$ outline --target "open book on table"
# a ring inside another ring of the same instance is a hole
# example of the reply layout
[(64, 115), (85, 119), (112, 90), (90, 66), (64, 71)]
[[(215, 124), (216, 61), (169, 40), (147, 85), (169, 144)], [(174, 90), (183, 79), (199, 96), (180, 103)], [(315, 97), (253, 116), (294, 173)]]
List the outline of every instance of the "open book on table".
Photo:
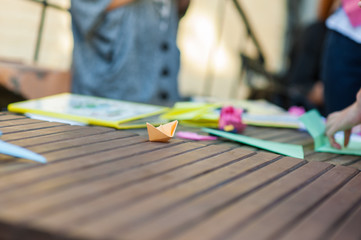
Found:
[(12, 112), (37, 115), (54, 119), (66, 120), (91, 125), (97, 125), (111, 127), (118, 129), (146, 127), (146, 122), (152, 122), (153, 124), (164, 123), (155, 116), (167, 110), (166, 107), (147, 104), (124, 101), (97, 97), (66, 93), (64, 93), (55, 95), (37, 99), (30, 100), (9, 104), (8, 110)]

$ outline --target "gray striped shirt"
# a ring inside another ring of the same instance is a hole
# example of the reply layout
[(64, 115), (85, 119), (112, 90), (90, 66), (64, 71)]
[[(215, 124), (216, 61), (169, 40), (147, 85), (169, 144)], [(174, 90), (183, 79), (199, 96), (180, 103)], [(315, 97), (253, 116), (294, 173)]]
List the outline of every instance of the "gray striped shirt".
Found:
[(72, 92), (76, 93), (132, 101), (159, 104), (176, 101), (179, 99), (177, 81), (179, 66), (179, 51), (176, 45), (176, 39), (178, 24), (178, 18), (176, 6), (176, 0), (139, 0), (127, 5), (108, 12), (105, 11), (111, 0), (72, 0), (71, 7), (73, 36), (74, 36)]

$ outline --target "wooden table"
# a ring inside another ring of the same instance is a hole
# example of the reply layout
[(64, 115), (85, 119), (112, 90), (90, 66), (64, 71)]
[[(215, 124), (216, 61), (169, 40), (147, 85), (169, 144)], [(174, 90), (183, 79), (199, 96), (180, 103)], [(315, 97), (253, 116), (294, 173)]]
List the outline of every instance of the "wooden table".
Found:
[(361, 239), (361, 186), (360, 161), (357, 157), (312, 152), (312, 141), (307, 133), (284, 129), (248, 128), (245, 134), (260, 138), (301, 144), (305, 144), (306, 160), (296, 159), (258, 150), (236, 143), (218, 141), (212, 142), (194, 142), (174, 139), (167, 143), (148, 142), (146, 136), (135, 134), (131, 131), (122, 131), (100, 127), (85, 127), (39, 121), (4, 112), (0, 116), (0, 128), (3, 133), (2, 140), (26, 147), (45, 156), (49, 163), (43, 165), (26, 160), (0, 155), (0, 239), (205, 239)]

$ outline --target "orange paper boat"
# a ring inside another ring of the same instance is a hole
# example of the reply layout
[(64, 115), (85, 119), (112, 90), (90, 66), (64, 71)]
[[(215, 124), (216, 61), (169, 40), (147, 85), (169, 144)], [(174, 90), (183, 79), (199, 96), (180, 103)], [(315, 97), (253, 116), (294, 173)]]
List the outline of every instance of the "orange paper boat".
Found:
[(173, 137), (177, 126), (178, 122), (176, 119), (175, 121), (162, 125), (158, 126), (160, 127), (155, 127), (152, 125), (148, 123), (146, 123), (149, 137), (149, 141), (167, 142), (168, 141)]

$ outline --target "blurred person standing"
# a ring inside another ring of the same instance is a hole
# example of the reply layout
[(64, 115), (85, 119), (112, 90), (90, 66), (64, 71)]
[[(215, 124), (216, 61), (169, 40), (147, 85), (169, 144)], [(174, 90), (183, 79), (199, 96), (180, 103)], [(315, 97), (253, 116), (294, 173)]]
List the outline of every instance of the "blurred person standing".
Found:
[(159, 104), (177, 101), (179, 97), (177, 80), (180, 62), (180, 55), (176, 43), (179, 18), (184, 14), (189, 4), (189, 0), (75, 0), (71, 0), (72, 26), (74, 41), (72, 72), (72, 92), (82, 94), (131, 101)]
[(327, 25), (331, 30), (327, 42), (324, 59), (324, 73), (326, 105), (329, 114), (327, 118), (326, 127), (326, 134), (329, 139), (332, 146), (339, 149), (343, 148), (335, 140), (334, 134), (339, 131), (344, 131), (344, 147), (348, 145), (353, 127), (361, 124), (361, 31), (361, 0), (342, 0), (342, 7), (332, 16), (328, 20)]
[[(325, 44), (322, 67), (322, 79), (324, 83), (325, 105), (326, 115), (336, 111), (340, 111), (355, 102), (357, 93), (361, 86), (361, 10), (359, 0), (341, 0), (341, 6), (326, 20), (326, 25), (329, 30), (325, 40)], [(327, 6), (331, 6), (334, 0), (323, 0)]]
[(318, 4), (317, 18), (313, 21), (302, 27), (296, 32), (290, 54), (290, 67), (287, 76), (290, 85), (288, 91), (291, 106), (294, 105), (305, 107), (307, 110), (317, 108), (320, 112), (324, 113), (324, 101), (323, 84), (321, 80), (321, 61), (323, 53), (324, 40), (327, 33), (325, 21), (336, 9), (338, 5), (335, 1), (327, 1), (319, 0), (317, 4)]

